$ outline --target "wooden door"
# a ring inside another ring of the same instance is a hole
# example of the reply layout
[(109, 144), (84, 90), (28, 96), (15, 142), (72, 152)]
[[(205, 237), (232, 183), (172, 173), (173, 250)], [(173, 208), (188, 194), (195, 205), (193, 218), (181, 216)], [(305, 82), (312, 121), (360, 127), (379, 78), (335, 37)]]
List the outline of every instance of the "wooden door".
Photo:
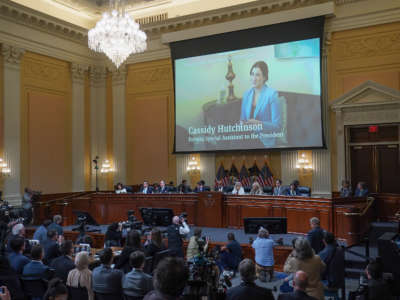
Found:
[(366, 182), (370, 192), (376, 192), (376, 184), (374, 184), (374, 151), (373, 146), (352, 146), (350, 149), (351, 173), (351, 181), (354, 191), (358, 182), (362, 181)]
[(398, 145), (376, 145), (377, 159), (378, 191), (385, 193), (400, 193), (400, 160), (399, 149)]

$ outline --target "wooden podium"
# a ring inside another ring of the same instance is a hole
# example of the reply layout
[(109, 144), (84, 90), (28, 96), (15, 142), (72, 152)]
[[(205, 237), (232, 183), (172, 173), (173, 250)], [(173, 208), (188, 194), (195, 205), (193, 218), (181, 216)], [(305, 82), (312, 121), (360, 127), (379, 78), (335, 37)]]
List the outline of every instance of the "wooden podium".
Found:
[(216, 227), (220, 228), (223, 227), (223, 193), (217, 192), (203, 192), (198, 194), (197, 211), (197, 217), (196, 224), (197, 226), (212, 227)]

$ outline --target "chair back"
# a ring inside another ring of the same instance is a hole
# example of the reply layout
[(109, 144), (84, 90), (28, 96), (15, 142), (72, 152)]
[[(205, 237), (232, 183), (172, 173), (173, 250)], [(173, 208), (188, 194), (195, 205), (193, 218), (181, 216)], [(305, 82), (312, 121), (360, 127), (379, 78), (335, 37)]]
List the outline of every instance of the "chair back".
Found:
[(165, 258), (173, 255), (173, 250), (169, 249), (165, 249), (167, 250), (161, 250), (163, 251), (156, 252), (153, 258), (152, 270), (156, 269), (157, 266), (160, 261)]
[(73, 300), (88, 300), (88, 292), (86, 288), (87, 287), (76, 287), (68, 286), (68, 293), (69, 291), (68, 299)]
[(143, 271), (144, 273), (149, 274), (151, 275), (153, 270), (153, 257), (151, 256), (145, 258), (145, 263)]
[(31, 280), (23, 279), (22, 277), (21, 282), (26, 295), (31, 298), (38, 298), (43, 297), (47, 289), (47, 283), (42, 280), (42, 279), (35, 280)]
[(302, 196), (309, 197), (311, 195), (311, 191), (310, 187), (304, 186), (299, 186), (298, 189), (299, 195)]
[(121, 294), (105, 294), (94, 292), (95, 298), (95, 300), (121, 300), (122, 296)]
[(273, 191), (273, 187), (271, 186), (264, 186), (263, 188), (263, 192), (268, 195), (272, 195)]

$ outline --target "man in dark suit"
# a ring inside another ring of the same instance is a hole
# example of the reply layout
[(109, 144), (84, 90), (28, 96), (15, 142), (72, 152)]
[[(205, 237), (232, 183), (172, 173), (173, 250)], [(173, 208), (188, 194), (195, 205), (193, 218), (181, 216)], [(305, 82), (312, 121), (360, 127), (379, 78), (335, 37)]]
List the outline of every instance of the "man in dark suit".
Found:
[(281, 294), (279, 295), (278, 300), (317, 300), (317, 299), (306, 294), (305, 290), (308, 284), (308, 278), (307, 274), (303, 271), (297, 271), (293, 280), (294, 292), (290, 293)]
[(239, 267), (239, 272), (241, 277), (242, 283), (238, 286), (232, 288), (228, 290), (226, 298), (228, 300), (235, 300), (250, 299), (255, 300), (259, 299), (262, 300), (274, 300), (271, 290), (257, 286), (254, 282), (256, 278), (256, 272), (255, 263), (250, 259), (245, 259), (240, 262)]
[(205, 187), (205, 182), (204, 180), (200, 180), (197, 184), (196, 188), (194, 190), (195, 194), (196, 193), (207, 191), (210, 191), (210, 187), (206, 186)]
[(357, 185), (354, 196), (357, 197), (364, 197), (368, 196), (369, 191), (368, 190), (367, 186), (365, 182), (359, 182)]
[(51, 230), (47, 232), (47, 240), (45, 241), (44, 250), (44, 257), (43, 261), (47, 264), (50, 264), (53, 259), (59, 257), (61, 254), (59, 247), (58, 240), (58, 235), (56, 231), (55, 230)]
[(148, 181), (145, 180), (143, 183), (143, 185), (140, 190), (140, 193), (147, 194), (152, 194), (153, 192), (153, 188), (149, 185)]
[(286, 190), (286, 195), (289, 196), (299, 196), (299, 194), (300, 194), (298, 189), (295, 183), (294, 182), (290, 184), (289, 189)]
[(181, 193), (186, 193), (191, 192), (191, 190), (189, 186), (187, 184), (187, 180), (183, 179), (181, 184), (178, 187), (178, 192)]
[(30, 263), (26, 264), (23, 270), (22, 277), (26, 280), (30, 280), (49, 279), (50, 276), (49, 267), (43, 264), (42, 260), (44, 254), (42, 246), (38, 245), (36, 245), (32, 247), (31, 254), (32, 260)]
[(122, 278), (124, 273), (120, 270), (116, 269), (112, 269), (111, 266), (113, 259), (113, 253), (111, 248), (105, 248), (100, 255), (100, 259), (101, 265), (93, 270), (92, 275), (92, 281), (93, 291), (96, 293), (113, 295), (117, 299), (122, 299)]
[(164, 180), (161, 180), (160, 182), (159, 191), (157, 192), (164, 194), (164, 193), (168, 193), (169, 191), (169, 189), (167, 185), (166, 185)]
[(30, 262), (30, 259), (23, 255), (22, 253), (24, 252), (25, 246), (24, 239), (21, 237), (15, 237), (15, 238), (11, 240), (10, 245), (11, 251), (8, 256), (8, 259), (10, 263), (10, 265), (18, 274), (22, 274), (23, 269), (26, 264)]
[(61, 246), (60, 248), (61, 252), (62, 255), (52, 260), (52, 261), (50, 265), (51, 268), (55, 269), (55, 277), (62, 279), (64, 283), (66, 283), (69, 271), (70, 271), (75, 268), (75, 265), (72, 258), (73, 252), (73, 245), (72, 241), (64, 241)]
[(279, 179), (277, 179), (275, 183), (275, 186), (273, 191), (273, 195), (276, 196), (281, 196), (286, 194), (285, 188), (283, 187), (282, 186), (282, 181)]
[(314, 250), (315, 254), (318, 254), (324, 247), (323, 239), (324, 237), (325, 232), (320, 226), (320, 220), (316, 217), (314, 217), (310, 219), (310, 223), (311, 229), (307, 234), (307, 240), (309, 241), (311, 246)]

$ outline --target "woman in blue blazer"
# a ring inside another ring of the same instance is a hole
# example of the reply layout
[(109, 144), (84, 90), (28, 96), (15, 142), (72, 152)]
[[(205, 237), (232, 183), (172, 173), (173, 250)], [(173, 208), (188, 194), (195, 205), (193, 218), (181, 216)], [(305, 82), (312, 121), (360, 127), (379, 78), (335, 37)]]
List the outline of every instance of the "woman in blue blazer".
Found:
[[(277, 133), (281, 132), (282, 119), (281, 114), (281, 106), (278, 97), (278, 92), (274, 89), (267, 86), (266, 83), (268, 80), (268, 65), (263, 61), (259, 61), (254, 63), (250, 70), (251, 81), (252, 87), (244, 93), (242, 101), (240, 120), (250, 124), (262, 124), (263, 129), (258, 132), (260, 133)], [(266, 137), (260, 136), (260, 142), (263, 144), (256, 147), (269, 147), (275, 145), (275, 137)]]

